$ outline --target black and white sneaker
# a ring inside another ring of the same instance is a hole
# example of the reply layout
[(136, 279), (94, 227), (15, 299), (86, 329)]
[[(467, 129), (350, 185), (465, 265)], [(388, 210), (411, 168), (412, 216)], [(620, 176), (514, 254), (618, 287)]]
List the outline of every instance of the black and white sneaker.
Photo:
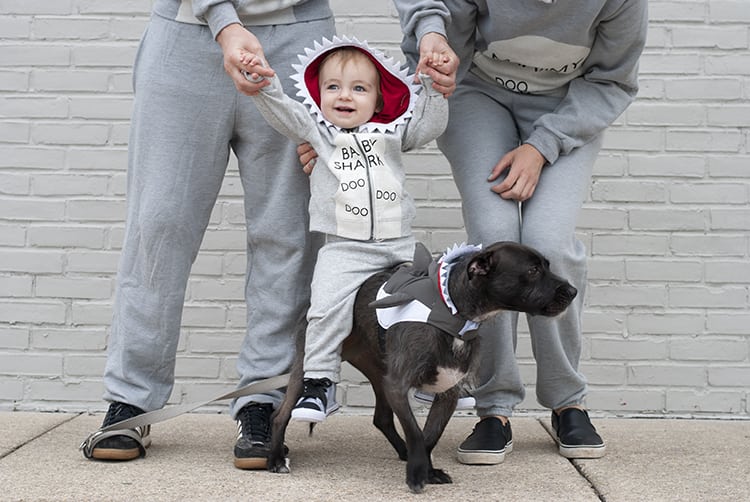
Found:
[(606, 450), (604, 442), (592, 424), (586, 410), (575, 408), (565, 408), (558, 414), (553, 411), (551, 419), (552, 427), (556, 434), (559, 454), (568, 459), (594, 459), (604, 457)]
[[(473, 410), (476, 405), (476, 401), (474, 397), (470, 395), (466, 389), (461, 389), (455, 410)], [(414, 393), (414, 399), (421, 404), (429, 406), (433, 403), (435, 395), (436, 394), (418, 389)]]
[(458, 448), (458, 461), (464, 464), (475, 465), (489, 465), (503, 463), (506, 453), (512, 452), (513, 446), (511, 425), (509, 420), (504, 425), (498, 417), (486, 417), (476, 424), (473, 431)]
[[(150, 430), (150, 424), (125, 431), (126, 434), (118, 434), (109, 436), (91, 443), (90, 454), (86, 457), (102, 460), (110, 460), (117, 461), (132, 460), (145, 455), (145, 449), (151, 445)], [(101, 428), (109, 426), (144, 413), (144, 410), (130, 404), (119, 402), (111, 402)]]
[(292, 420), (317, 423), (324, 421), (326, 417), (337, 411), (341, 407), (335, 400), (336, 385), (327, 378), (319, 379), (310, 379), (306, 378), (304, 381), (304, 386), (302, 395), (292, 411), (291, 416)]
[(267, 459), (270, 449), (271, 431), (270, 420), (273, 410), (273, 405), (269, 403), (259, 403), (251, 402), (239, 410), (237, 417), (238, 436), (234, 448), (234, 466), (241, 469), (267, 469)]

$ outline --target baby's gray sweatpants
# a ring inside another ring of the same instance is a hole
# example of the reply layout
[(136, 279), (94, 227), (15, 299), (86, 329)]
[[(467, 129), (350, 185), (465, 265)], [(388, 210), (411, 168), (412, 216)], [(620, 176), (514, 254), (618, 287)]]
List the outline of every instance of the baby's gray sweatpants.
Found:
[[(470, 243), (488, 245), (496, 241), (516, 241), (535, 248), (550, 260), (552, 270), (572, 283), (578, 290), (578, 296), (563, 315), (554, 318), (527, 316), (536, 365), (536, 393), (539, 404), (552, 409), (582, 402), (587, 391), (586, 379), (578, 370), (581, 349), (581, 318), (586, 282), (586, 247), (575, 237), (576, 219), (589, 188), (593, 165), (601, 146), (601, 134), (544, 168), (533, 196), (522, 204), (522, 224), (517, 202), (503, 199), (489, 188), (501, 181), (488, 182), (487, 178), (498, 161), (530, 134), (533, 122), (541, 115), (553, 111), (562, 98), (553, 96), (533, 96), (514, 93), (481, 80), (471, 74), (466, 77), (450, 100), (450, 117), (447, 130), (437, 143), (450, 162), (454, 178), (461, 195), (464, 220)], [(515, 356), (518, 313), (506, 312), (480, 326), (482, 357), (475, 396), (479, 416), (499, 415), (511, 417), (513, 409), (525, 398), (524, 385)]]
[[(211, 258), (226, 264), (233, 260), (220, 241), (238, 231), (223, 227), (232, 216), (227, 207), (214, 207), (226, 170), (230, 148), (236, 153), (244, 198), (244, 218), (247, 226), (246, 245), (247, 263), (243, 290), (247, 308), (246, 331), (236, 362), (240, 386), (287, 372), (293, 358), (295, 326), (307, 307), (315, 250), (308, 230), (309, 179), (301, 170), (295, 145), (268, 126), (250, 98), (239, 93), (224, 70), (222, 51), (206, 26), (181, 23), (153, 16), (141, 43), (134, 68), (135, 97), (131, 128), (127, 189), (127, 218), (104, 380), (106, 401), (123, 401), (148, 411), (163, 407), (172, 393), (182, 314), (189, 274), (210, 220), (217, 225)], [(265, 54), (291, 95), (295, 94), (289, 74), (297, 58), (312, 41), (334, 35), (332, 18), (290, 25), (258, 26), (250, 28), (263, 45)], [(195, 304), (222, 299), (218, 283), (207, 289), (197, 283), (191, 288)], [(232, 404), (232, 416), (248, 401), (279, 403), (283, 395), (278, 391), (267, 394), (243, 397)], [(222, 360), (222, 374), (231, 373), (232, 354)], [(215, 277), (201, 280), (204, 286), (222, 280)], [(232, 317), (226, 307), (227, 324)]]
[(308, 323), (305, 342), (304, 378), (327, 378), (334, 382), (340, 382), (341, 345), (352, 329), (354, 304), (359, 287), (373, 274), (413, 259), (415, 244), (414, 237), (408, 237), (378, 241), (358, 241), (327, 235), (318, 255), (312, 283), (311, 305), (307, 315)]

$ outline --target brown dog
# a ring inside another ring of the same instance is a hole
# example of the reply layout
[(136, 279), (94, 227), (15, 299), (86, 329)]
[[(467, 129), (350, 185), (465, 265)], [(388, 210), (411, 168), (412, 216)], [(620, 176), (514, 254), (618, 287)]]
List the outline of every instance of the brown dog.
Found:
[[(373, 422), (395, 449), (400, 459), (407, 461), (406, 483), (414, 493), (422, 492), (426, 484), (452, 483), (450, 475), (432, 465), (431, 454), (455, 409), (462, 376), (473, 374), (478, 358), (478, 338), (474, 338), (476, 324), (503, 310), (515, 310), (533, 315), (554, 316), (564, 311), (578, 292), (574, 287), (550, 271), (548, 260), (531, 248), (512, 242), (498, 242), (482, 250), (472, 248), (449, 252), (440, 261), (434, 261), (424, 246), (418, 244), (414, 264), (373, 275), (360, 287), (355, 304), (353, 330), (343, 344), (342, 357), (363, 373), (370, 381), (376, 398)], [(284, 436), (293, 408), (301, 394), (303, 377), (302, 362), (304, 337), (299, 337), (296, 358), (284, 401), (274, 414), (272, 429), (272, 441), (268, 467), (273, 472), (288, 473), (284, 452)], [(431, 308), (431, 301), (423, 295), (425, 287), (435, 289), (436, 304), (448, 303), (432, 310), (425, 321), (408, 320), (393, 323), (386, 331), (379, 327), (375, 306), (388, 310), (397, 309), (416, 299)], [(423, 388), (437, 393), (422, 431), (409, 405), (408, 393), (411, 388)], [(394, 427), (394, 413), (400, 422), (405, 435), (405, 442)], [(384, 292), (377, 292), (392, 277)]]

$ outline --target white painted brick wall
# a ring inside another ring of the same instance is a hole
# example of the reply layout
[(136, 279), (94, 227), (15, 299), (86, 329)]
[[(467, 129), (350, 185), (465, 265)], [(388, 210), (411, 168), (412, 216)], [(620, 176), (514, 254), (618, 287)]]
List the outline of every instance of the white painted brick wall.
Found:
[[(750, 54), (750, 12), (747, 1), (651, 1), (649, 39), (641, 64), (641, 90), (637, 102), (610, 128), (578, 226), (591, 258), (582, 367), (591, 384), (589, 407), (616, 414), (716, 415), (750, 417)], [(124, 226), (128, 127), (131, 104), (131, 64), (150, 9), (151, 0), (0, 0), (0, 405), (0, 409), (103, 409), (101, 381), (117, 263)], [(241, 185), (232, 162), (188, 286), (173, 403), (202, 399), (232, 387), (237, 379), (235, 363), (244, 330), (245, 309), (242, 295), (245, 260)], [(409, 188), (418, 202), (417, 236), (436, 251), (464, 238), (459, 198), (446, 161), (433, 145), (408, 156)], [(339, 32), (363, 38), (398, 56), (401, 30), (390, 1), (332, 0)], [(352, 407), (371, 407), (373, 396), (363, 376), (346, 365), (338, 396)], [(535, 370), (528, 337), (523, 326), (517, 349), (529, 393), (523, 409), (538, 410), (534, 397)]]

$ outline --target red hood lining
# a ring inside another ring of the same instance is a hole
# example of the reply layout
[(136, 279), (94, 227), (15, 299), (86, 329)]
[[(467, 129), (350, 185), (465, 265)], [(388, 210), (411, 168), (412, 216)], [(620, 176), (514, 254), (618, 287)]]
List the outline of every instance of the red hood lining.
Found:
[[(383, 100), (383, 109), (375, 113), (369, 122), (382, 123), (386, 124), (391, 123), (407, 111), (411, 94), (409, 87), (400, 79), (387, 70), (380, 61), (367, 51), (354, 45), (344, 47), (353, 47), (366, 55), (375, 65), (380, 75), (380, 89)], [(305, 84), (311, 97), (320, 109), (319, 69), (321, 63), (328, 53), (342, 47), (338, 46), (330, 49), (321, 54), (314, 60), (308, 64), (304, 71)]]

